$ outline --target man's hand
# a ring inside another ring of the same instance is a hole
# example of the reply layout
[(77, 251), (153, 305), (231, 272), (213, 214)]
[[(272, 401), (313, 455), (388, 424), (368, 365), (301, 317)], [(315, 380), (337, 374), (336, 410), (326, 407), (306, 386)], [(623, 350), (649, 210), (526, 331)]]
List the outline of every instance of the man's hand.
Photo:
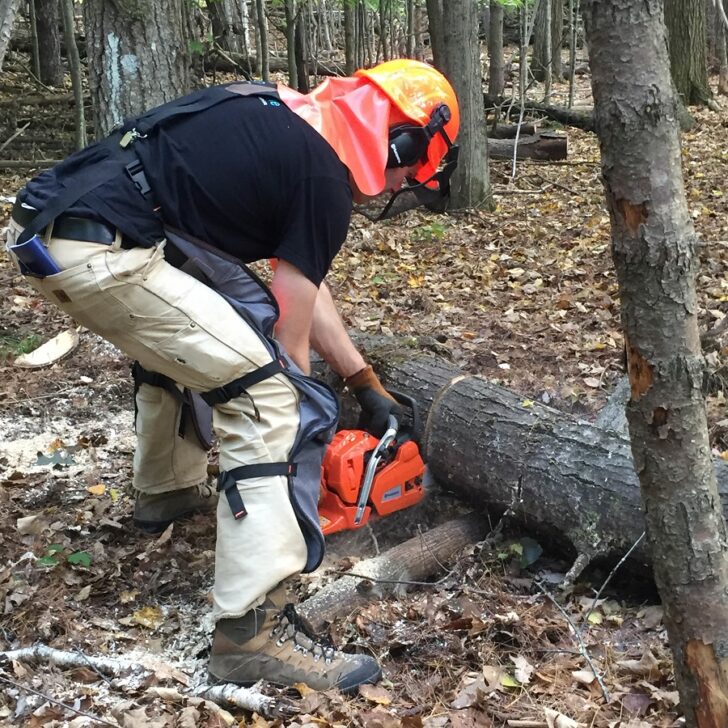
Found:
[(386, 430), (389, 416), (393, 415), (398, 418), (402, 415), (402, 409), (397, 402), (384, 388), (369, 364), (351, 376), (345, 379), (346, 384), (357, 400), (361, 408), (361, 413), (358, 426), (366, 430), (376, 437), (382, 437)]

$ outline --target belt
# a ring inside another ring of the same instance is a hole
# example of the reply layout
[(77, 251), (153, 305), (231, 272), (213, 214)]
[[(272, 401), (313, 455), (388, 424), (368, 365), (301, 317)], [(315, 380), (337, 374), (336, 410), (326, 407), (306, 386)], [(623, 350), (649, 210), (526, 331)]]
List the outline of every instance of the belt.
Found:
[[(108, 224), (90, 219), (61, 214), (53, 223), (53, 236), (61, 238), (79, 241), (92, 242), (111, 245), (116, 241), (116, 228)], [(12, 219), (20, 226), (27, 227), (37, 214), (37, 210), (24, 207), (20, 200), (16, 200), (11, 213)], [(122, 240), (123, 247), (134, 247), (131, 241)]]

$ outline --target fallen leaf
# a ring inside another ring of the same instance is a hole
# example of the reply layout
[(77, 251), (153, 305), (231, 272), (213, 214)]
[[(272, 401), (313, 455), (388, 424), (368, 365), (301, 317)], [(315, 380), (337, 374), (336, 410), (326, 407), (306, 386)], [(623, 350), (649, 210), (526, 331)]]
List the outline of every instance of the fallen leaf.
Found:
[(368, 684), (363, 684), (359, 686), (359, 694), (368, 700), (369, 700), (380, 705), (390, 705), (392, 701), (391, 694), (384, 688), (379, 686)]
[(87, 490), (91, 495), (100, 496), (105, 494), (106, 488), (107, 487), (103, 484), (100, 483), (95, 485), (87, 487)]
[(133, 613), (131, 617), (132, 622), (149, 629), (156, 629), (162, 623), (163, 617), (160, 607), (146, 606)]
[(79, 591), (75, 598), (76, 601), (85, 601), (90, 595), (91, 589), (91, 585), (86, 585)]
[(545, 708), (544, 711), (548, 728), (579, 728), (580, 724), (574, 720), (550, 708)]
[(45, 524), (44, 520), (39, 517), (43, 514), (35, 514), (29, 516), (21, 517), (16, 520), (16, 528), (21, 535), (37, 535), (41, 533)]
[(593, 672), (589, 670), (580, 670), (576, 671), (572, 671), (572, 676), (580, 683), (587, 685), (591, 684), (595, 680), (595, 676)]
[(639, 660), (627, 660), (617, 661), (617, 665), (634, 674), (645, 677), (650, 680), (652, 680), (663, 675), (659, 667), (659, 663), (648, 648), (643, 654)]
[(522, 685), (528, 684), (535, 669), (524, 656), (519, 655), (515, 657), (511, 655), (511, 659), (515, 666), (515, 679)]

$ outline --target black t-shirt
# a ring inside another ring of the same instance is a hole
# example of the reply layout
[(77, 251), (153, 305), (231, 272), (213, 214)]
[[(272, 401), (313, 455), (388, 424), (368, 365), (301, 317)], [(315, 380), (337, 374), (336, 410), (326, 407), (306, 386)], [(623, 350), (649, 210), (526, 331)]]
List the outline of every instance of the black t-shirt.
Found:
[[(352, 209), (352, 193), (347, 170), (330, 145), (311, 126), (283, 105), (272, 105), (268, 99), (235, 96), (205, 111), (171, 120), (135, 145), (165, 223), (211, 244), (247, 262), (272, 257), (280, 258), (293, 264), (318, 286), (346, 237)], [(135, 187), (120, 162), (120, 175), (85, 195), (67, 214), (103, 218), (142, 245), (150, 245), (164, 237), (161, 219)], [(77, 166), (96, 162), (101, 152), (92, 145), (35, 178), (27, 184), (24, 202), (41, 210)]]

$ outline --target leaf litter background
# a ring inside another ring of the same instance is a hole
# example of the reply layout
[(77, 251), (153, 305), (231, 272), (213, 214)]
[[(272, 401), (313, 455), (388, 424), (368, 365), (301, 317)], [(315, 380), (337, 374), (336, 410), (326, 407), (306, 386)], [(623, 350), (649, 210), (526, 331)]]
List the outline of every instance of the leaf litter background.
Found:
[[(433, 586), (405, 588), (331, 626), (332, 641), (348, 650), (370, 650), (384, 665), (384, 681), (347, 700), (337, 693), (287, 692), (300, 703), (300, 716), (284, 723), (190, 699), (174, 699), (160, 688), (183, 688), (204, 679), (211, 627), (207, 619), (214, 558), (214, 519), (201, 517), (173, 527), (159, 539), (142, 538), (131, 526), (132, 391), (125, 356), (86, 330), (72, 355), (47, 369), (25, 370), (13, 366), (14, 355), (73, 326), (69, 319), (39, 298), (10, 268), (3, 251), (0, 275), (4, 306), (1, 327), (0, 435), (4, 443), (0, 459), (0, 650), (41, 643), (64, 650), (131, 658), (148, 665), (144, 679), (103, 679), (90, 668), (63, 670), (45, 665), (0, 662), (0, 725), (88, 726), (93, 722), (6, 681), (17, 683), (116, 725), (146, 727), (310, 725), (420, 728), (519, 726), (636, 728), (680, 725), (660, 606), (631, 590), (611, 591), (593, 600), (604, 576), (593, 572), (565, 596), (554, 585), (569, 567), (522, 534), (493, 537), (464, 553), (450, 573), (445, 567)], [(417, 337), (434, 353), (523, 394), (584, 418), (594, 418), (623, 371), (618, 299), (609, 253), (609, 225), (599, 181), (598, 147), (594, 136), (569, 128), (569, 160), (564, 164), (519, 163), (516, 183), (510, 183), (510, 163), (490, 160), (498, 208), (438, 217), (415, 211), (391, 222), (374, 225), (356, 216), (346, 245), (329, 278), (344, 317), (354, 332)], [(703, 245), (699, 287), (703, 331), (717, 325), (728, 309), (727, 112), (696, 111), (697, 127), (683, 135), (683, 160), (688, 202)], [(722, 385), (728, 342), (719, 338), (705, 350), (712, 376), (708, 402), (713, 450), (720, 457), (728, 450), (728, 422)], [(372, 539), (337, 541), (324, 569), (293, 584), (299, 597), (307, 596), (373, 550)], [(47, 112), (48, 136), (70, 133), (72, 122), (52, 108)], [(25, 178), (4, 174), (0, 193), (11, 198)], [(21, 93), (33, 93), (22, 75), (2, 74)], [(602, 681), (600, 685), (582, 654), (575, 626)], [(536, 578), (555, 594), (569, 618), (535, 585)], [(582, 101), (588, 103), (588, 81), (580, 80)], [(5, 224), (11, 208), (7, 201), (0, 210)]]

